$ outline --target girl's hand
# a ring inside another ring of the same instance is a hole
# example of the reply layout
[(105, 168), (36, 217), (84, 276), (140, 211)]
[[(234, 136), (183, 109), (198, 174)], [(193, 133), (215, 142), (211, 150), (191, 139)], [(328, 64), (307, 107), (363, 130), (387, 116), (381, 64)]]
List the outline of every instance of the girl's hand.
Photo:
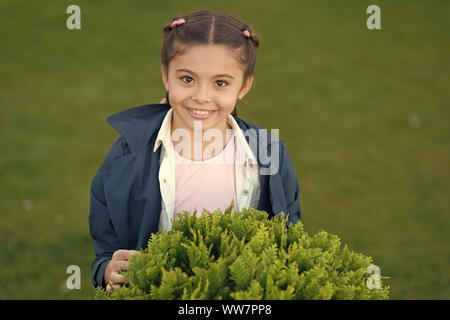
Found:
[(158, 103), (163, 104), (167, 104), (167, 100), (168, 99), (164, 98)]
[(122, 284), (127, 282), (123, 276), (119, 273), (123, 270), (128, 270), (128, 261), (131, 255), (132, 255), (138, 252), (135, 250), (128, 250), (120, 249), (115, 251), (112, 257), (112, 259), (108, 264), (105, 271), (104, 278), (106, 285), (107, 283), (106, 291), (111, 293), (113, 288), (117, 290)]

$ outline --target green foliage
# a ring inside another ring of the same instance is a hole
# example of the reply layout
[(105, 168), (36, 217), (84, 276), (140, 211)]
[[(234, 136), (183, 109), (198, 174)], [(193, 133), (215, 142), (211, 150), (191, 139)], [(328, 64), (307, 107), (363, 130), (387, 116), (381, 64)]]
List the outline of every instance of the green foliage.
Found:
[(322, 231), (311, 237), (305, 232), (302, 223), (286, 226), (286, 220), (283, 214), (268, 220), (268, 213), (246, 207), (242, 212), (232, 212), (232, 204), (223, 214), (220, 210), (210, 213), (205, 210), (200, 217), (196, 217), (196, 213), (183, 212), (174, 222), (172, 231), (152, 235), (147, 248), (132, 256), (128, 271), (123, 273), (129, 283), (119, 289), (109, 293), (101, 289), (96, 290), (96, 299), (287, 299), (388, 299), (389, 288), (381, 283), (381, 288), (370, 290), (366, 283), (370, 275), (366, 272), (373, 260), (369, 257), (350, 251), (346, 245), (342, 246), (339, 237)]

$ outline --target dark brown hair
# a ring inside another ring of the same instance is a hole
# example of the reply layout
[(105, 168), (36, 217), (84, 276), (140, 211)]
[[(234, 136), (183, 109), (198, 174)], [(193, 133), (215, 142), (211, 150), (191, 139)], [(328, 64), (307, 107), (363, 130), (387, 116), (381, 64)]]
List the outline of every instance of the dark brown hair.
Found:
[[(223, 13), (215, 13), (208, 11), (196, 11), (183, 16), (173, 17), (172, 21), (163, 28), (163, 43), (161, 53), (161, 62), (167, 71), (169, 64), (173, 58), (182, 53), (186, 45), (209, 44), (221, 44), (231, 49), (236, 49), (236, 57), (240, 63), (244, 70), (244, 82), (253, 75), (256, 61), (256, 50), (259, 44), (259, 40), (250, 27), (231, 15)], [(181, 18), (187, 21), (183, 24), (171, 27), (171, 23), (176, 20)], [(236, 105), (231, 115), (237, 116), (237, 109)], [(247, 29), (251, 37), (246, 37), (243, 32)], [(166, 94), (167, 101), (169, 104), (168, 92)]]

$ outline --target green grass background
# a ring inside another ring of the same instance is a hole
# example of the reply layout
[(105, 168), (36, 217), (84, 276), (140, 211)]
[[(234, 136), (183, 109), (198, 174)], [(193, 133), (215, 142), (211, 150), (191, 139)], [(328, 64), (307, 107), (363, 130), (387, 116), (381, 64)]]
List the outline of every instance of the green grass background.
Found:
[[(449, 299), (450, 181), (449, 110), (450, 2), (409, 0), (385, 1), (200, 1), (136, 1), (47, 1), (1, 0), (0, 5), (0, 244), (0, 299), (92, 299), (90, 263), (94, 257), (88, 225), (90, 183), (117, 134), (104, 120), (108, 115), (130, 107), (157, 102), (165, 95), (160, 76), (159, 56), (163, 25), (176, 15), (199, 9), (208, 9), (233, 13), (253, 27), (260, 39), (254, 86), (250, 93), (240, 104), (240, 117), (267, 128), (278, 128), (293, 160), (301, 189), (302, 221), (310, 234), (322, 229), (338, 235), (354, 250), (372, 256), (384, 275), (390, 276), (391, 299)], [(372, 3), (381, 7), (381, 30), (367, 30), (365, 10)], [(66, 9), (71, 3), (81, 6), (81, 30), (68, 31)], [(73, 264), (80, 266), (82, 278), (81, 290), (68, 290), (66, 268)], [(27, 200), (32, 200), (32, 210), (23, 203)]]

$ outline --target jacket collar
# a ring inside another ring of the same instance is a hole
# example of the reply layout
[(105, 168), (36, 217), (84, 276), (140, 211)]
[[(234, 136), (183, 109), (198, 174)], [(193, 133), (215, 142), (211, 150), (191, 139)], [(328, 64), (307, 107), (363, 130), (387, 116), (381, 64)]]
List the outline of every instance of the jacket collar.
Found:
[(170, 107), (168, 104), (150, 104), (131, 108), (112, 115), (107, 118), (108, 123), (121, 134), (130, 147), (131, 151), (134, 152), (144, 145), (157, 133), (163, 119)]
[(173, 110), (171, 107), (170, 109), (165, 116), (158, 132), (158, 133), (153, 150), (153, 152), (157, 152), (155, 151), (162, 145), (160, 144), (164, 145), (167, 149), (170, 146), (166, 145), (171, 142), (170, 135), (171, 137), (171, 124), (172, 120)]

